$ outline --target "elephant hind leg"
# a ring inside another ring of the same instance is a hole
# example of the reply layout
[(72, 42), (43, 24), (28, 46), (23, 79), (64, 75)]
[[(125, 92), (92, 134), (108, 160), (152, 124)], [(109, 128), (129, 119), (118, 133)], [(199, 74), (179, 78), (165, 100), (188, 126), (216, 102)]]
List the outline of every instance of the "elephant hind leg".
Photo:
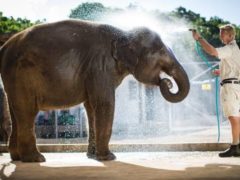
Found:
[[(13, 135), (11, 136), (9, 149), (13, 159), (19, 159), (24, 162), (41, 162), (45, 161), (44, 155), (41, 155), (36, 146), (35, 129), (35, 123), (34, 121), (39, 109), (38, 108), (38, 83), (37, 85), (38, 80), (34, 74), (36, 74), (34, 67), (30, 64), (24, 63), (28, 61), (19, 60), (18, 66), (14, 66), (9, 70), (8, 75), (4, 74), (3, 78), (5, 83), (4, 86), (8, 95), (9, 105), (11, 109), (11, 117), (13, 117), (15, 122), (15, 126), (13, 130)], [(15, 152), (17, 148), (17, 153)]]
[(90, 104), (89, 101), (86, 101), (84, 104), (84, 106), (86, 110), (88, 118), (89, 130), (89, 137), (88, 141), (89, 143), (88, 147), (87, 156), (88, 158), (92, 158), (95, 159), (96, 157), (96, 146), (95, 135), (94, 122), (95, 124), (94, 112), (93, 108)]
[(13, 109), (14, 115), (16, 116), (17, 128), (17, 148), (20, 159), (24, 162), (44, 162), (45, 160), (44, 156), (40, 154), (36, 146), (35, 129), (34, 119), (37, 114), (38, 110), (31, 108), (33, 104), (25, 104), (26, 107), (22, 107), (16, 106)]
[(43, 155), (41, 155), (36, 146), (35, 129), (35, 118), (38, 112), (37, 104), (36, 99), (33, 92), (27, 89), (20, 86), (18, 89), (18, 91), (17, 95), (11, 96), (10, 92), (9, 98), (10, 102), (9, 102), (11, 110), (11, 115), (14, 120), (15, 123), (12, 136), (11, 136), (9, 149), (13, 160), (17, 160), (19, 159), (24, 162), (41, 162), (45, 161), (45, 159)]
[(20, 159), (20, 158), (17, 147), (17, 123), (13, 112), (10, 106), (10, 112), (12, 124), (12, 131), (10, 136), (9, 145), (9, 150), (11, 158), (14, 161), (19, 161)]

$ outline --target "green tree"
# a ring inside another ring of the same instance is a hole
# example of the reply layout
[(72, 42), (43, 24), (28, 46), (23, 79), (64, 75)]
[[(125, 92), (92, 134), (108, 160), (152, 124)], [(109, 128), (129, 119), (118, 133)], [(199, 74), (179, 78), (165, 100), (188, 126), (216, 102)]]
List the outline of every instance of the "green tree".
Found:
[(45, 19), (42, 21), (39, 20), (35, 22), (31, 22), (30, 20), (26, 19), (19, 18), (15, 19), (13, 17), (9, 17), (3, 16), (3, 14), (4, 13), (0, 12), (0, 46), (4, 44), (12, 35), (29, 27), (35, 24), (39, 24), (45, 21)]
[(71, 10), (70, 16), (68, 17), (78, 19), (89, 20), (96, 21), (102, 18), (109, 9), (105, 7), (100, 3), (82, 3), (82, 4), (75, 8), (76, 9)]
[(40, 23), (40, 21), (39, 21), (35, 23), (31, 22), (30, 20), (26, 19), (19, 18), (15, 19), (13, 17), (9, 17), (3, 16), (3, 14), (4, 13), (0, 12), (0, 34), (9, 33), (18, 32), (23, 30), (37, 23)]

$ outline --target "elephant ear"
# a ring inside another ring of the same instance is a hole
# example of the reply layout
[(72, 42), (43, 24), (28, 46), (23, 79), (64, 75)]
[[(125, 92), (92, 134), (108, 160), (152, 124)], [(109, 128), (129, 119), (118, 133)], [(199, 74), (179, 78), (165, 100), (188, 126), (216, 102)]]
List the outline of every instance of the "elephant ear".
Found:
[(126, 68), (130, 70), (130, 72), (134, 72), (136, 66), (138, 62), (138, 58), (136, 49), (133, 43), (134, 42), (131, 42), (130, 38), (124, 37), (122, 37), (112, 41), (112, 55), (115, 60), (118, 61), (122, 62), (126, 67)]

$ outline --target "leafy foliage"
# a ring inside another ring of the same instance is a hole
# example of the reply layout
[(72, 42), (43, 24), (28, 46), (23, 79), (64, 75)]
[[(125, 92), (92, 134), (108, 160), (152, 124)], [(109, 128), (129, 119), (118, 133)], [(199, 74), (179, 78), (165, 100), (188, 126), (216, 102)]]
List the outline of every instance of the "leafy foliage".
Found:
[(70, 18), (76, 18), (86, 20), (90, 20), (94, 21), (99, 19), (100, 18), (106, 13), (107, 9), (100, 3), (82, 3), (82, 4), (75, 8), (76, 9), (71, 10)]
[(0, 13), (0, 34), (16, 32), (18, 32), (27, 28), (28, 27), (29, 27), (35, 24), (40, 23), (40, 21), (34, 22), (36, 23), (32, 23), (30, 20), (26, 19), (23, 19), (19, 18), (15, 19), (12, 17), (9, 18), (2, 15), (4, 14), (1, 11)]
[[(104, 6), (100, 3), (83, 3), (74, 9), (72, 9), (70, 14), (69, 17), (75, 19), (89, 20), (93, 21), (97, 21), (104, 18), (104, 16), (111, 14), (118, 13), (118, 12), (122, 12), (124, 10), (117, 8), (109, 8)], [(130, 8), (134, 8), (131, 4), (129, 7)]]

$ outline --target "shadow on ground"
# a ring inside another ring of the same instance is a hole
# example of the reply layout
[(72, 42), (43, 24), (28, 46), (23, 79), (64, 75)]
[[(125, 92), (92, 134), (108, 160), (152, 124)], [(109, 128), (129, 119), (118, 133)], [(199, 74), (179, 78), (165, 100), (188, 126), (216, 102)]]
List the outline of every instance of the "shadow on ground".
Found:
[(14, 161), (16, 162), (11, 162), (5, 163), (0, 166), (0, 175), (1, 179), (8, 179), (25, 180), (29, 179), (33, 180), (56, 179), (64, 179), (71, 180), (76, 179), (87, 180), (91, 179), (106, 180), (146, 180), (173, 179), (205, 179), (203, 180), (210, 179), (224, 180), (229, 179), (239, 179), (240, 175), (240, 166), (235, 165), (223, 164), (207, 164), (202, 167), (189, 167), (183, 170), (172, 170), (153, 168), (146, 167), (139, 165), (117, 161), (105, 162), (99, 162), (99, 166), (94, 166), (54, 167), (49, 167), (45, 166), (41, 163), (24, 163)]

